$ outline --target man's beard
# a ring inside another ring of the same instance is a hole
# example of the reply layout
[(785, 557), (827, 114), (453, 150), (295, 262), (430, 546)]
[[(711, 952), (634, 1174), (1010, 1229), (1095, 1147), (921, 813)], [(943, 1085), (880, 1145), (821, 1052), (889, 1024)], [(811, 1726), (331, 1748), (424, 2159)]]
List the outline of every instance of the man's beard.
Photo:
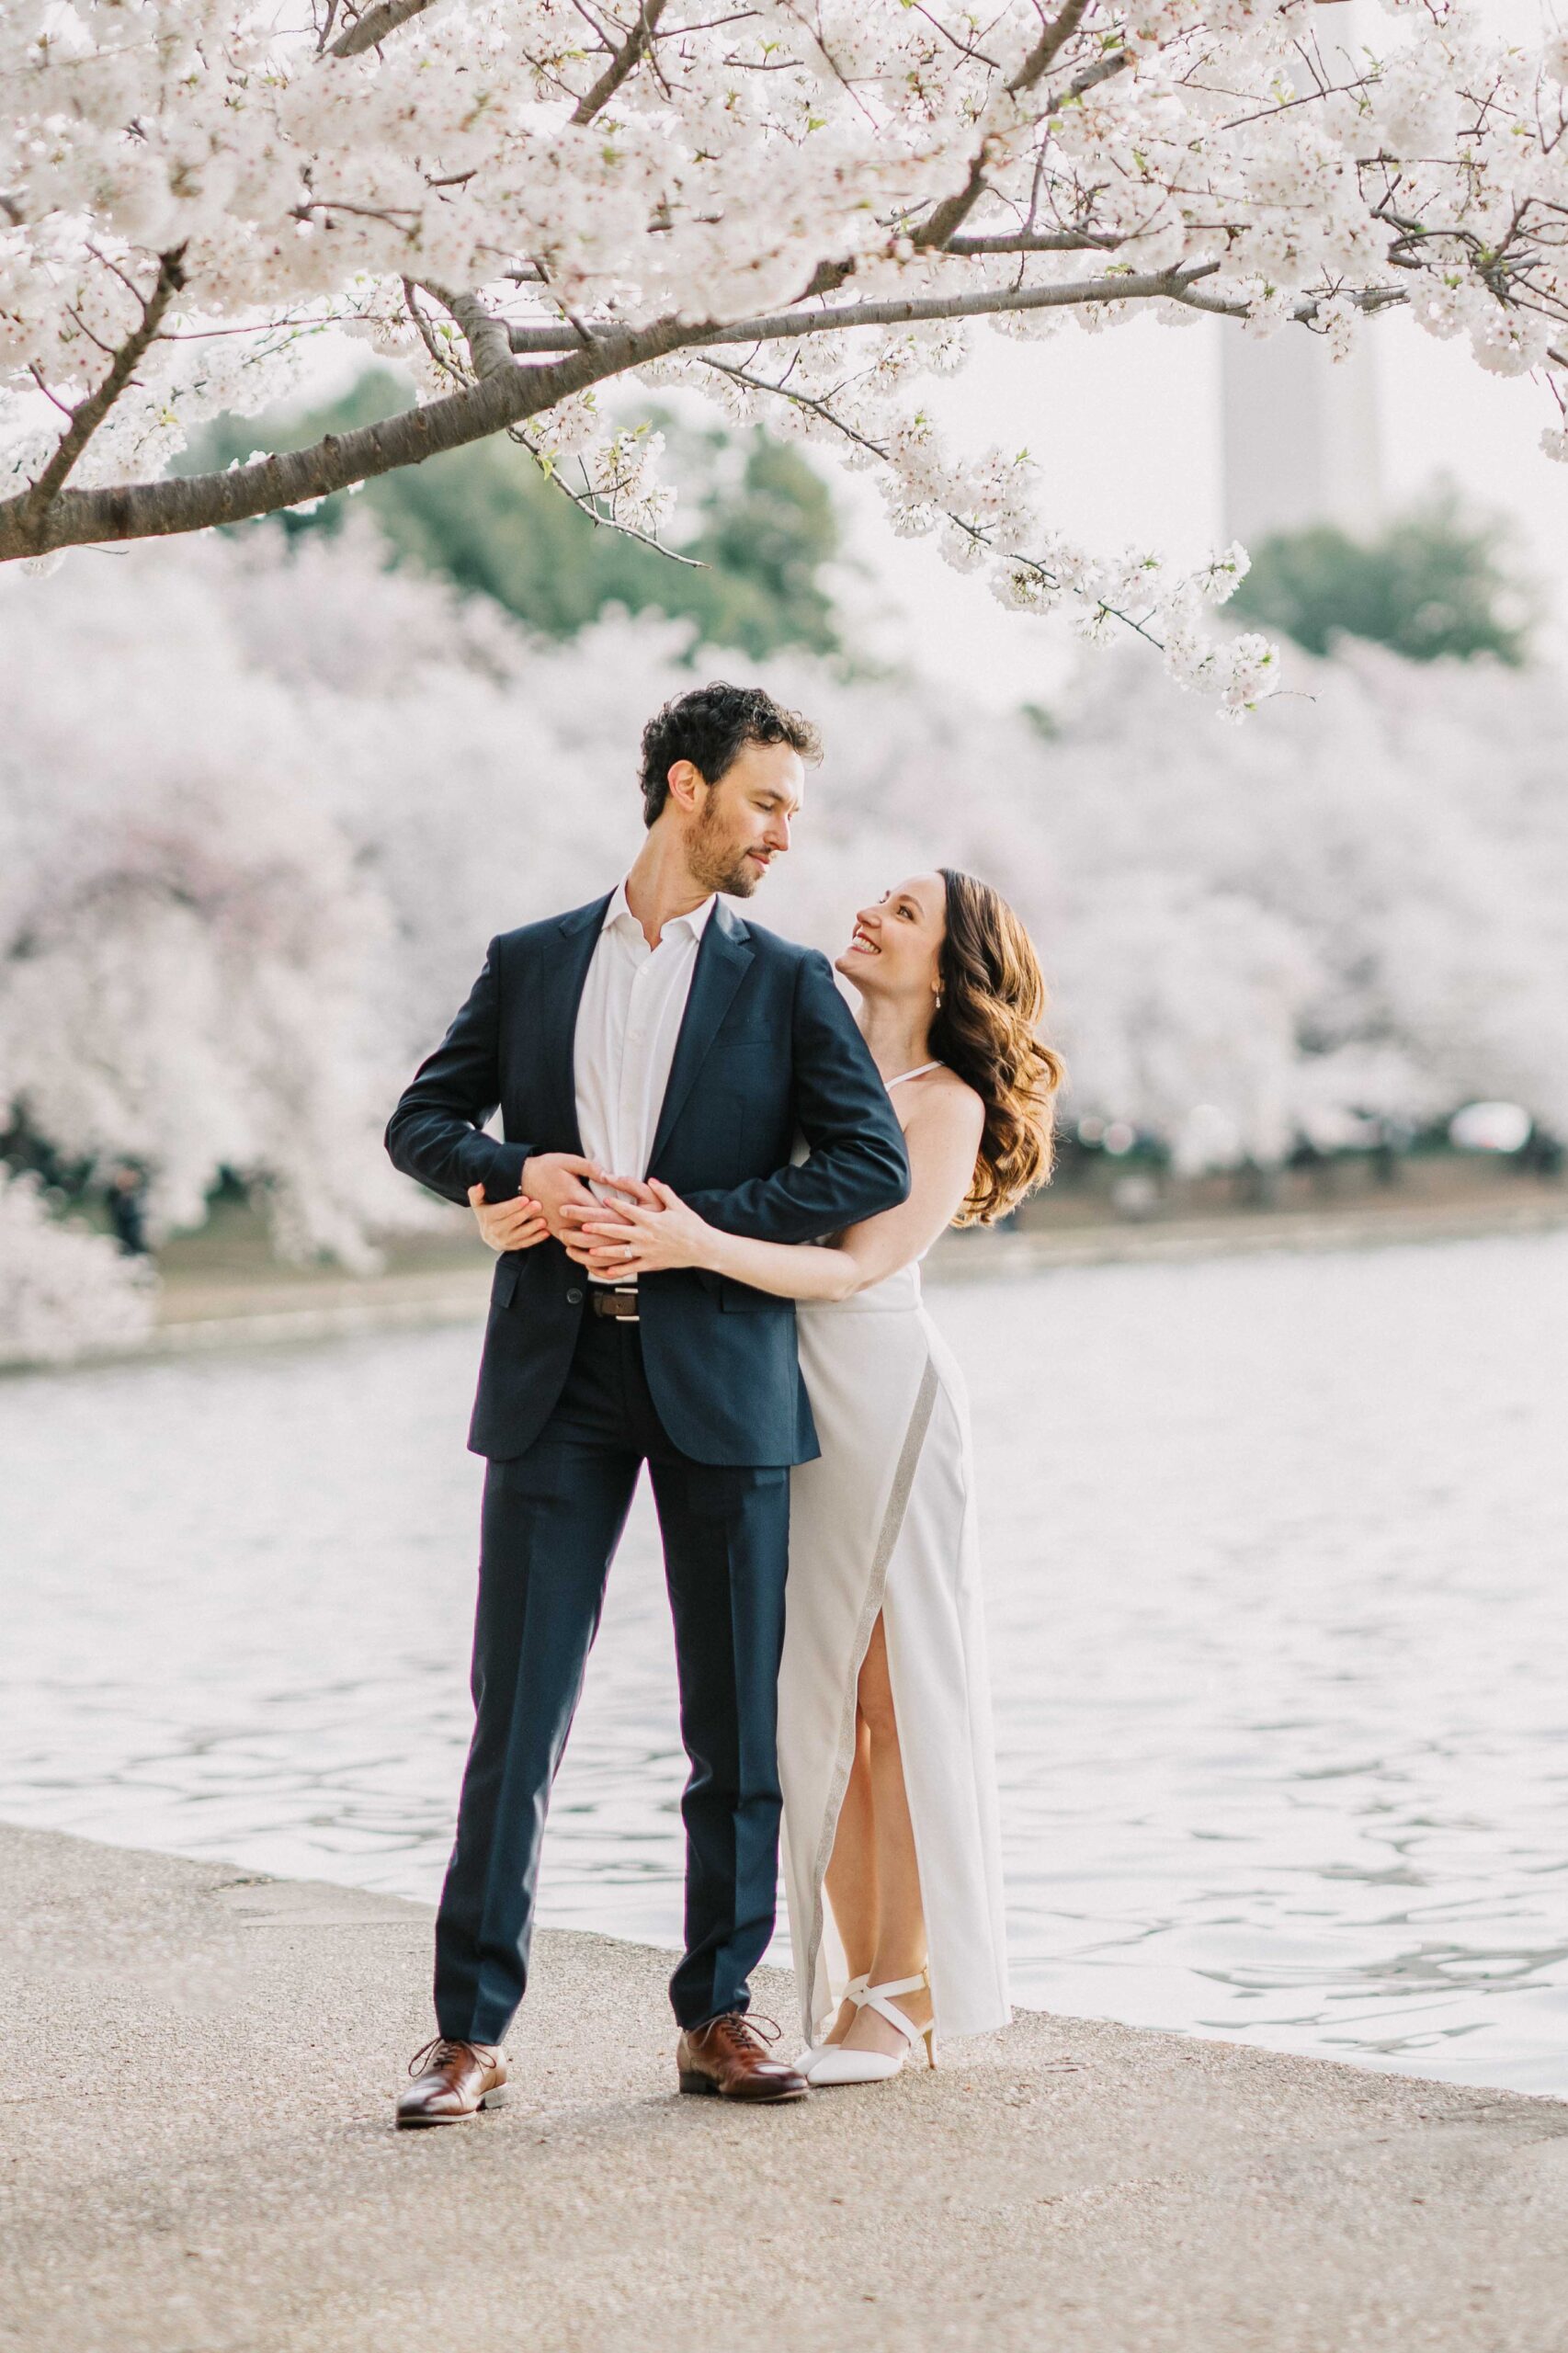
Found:
[(687, 859), (693, 878), (706, 892), (715, 892), (744, 898), (753, 895), (762, 876), (757, 868), (751, 863), (748, 851), (722, 835), (710, 804), (704, 811), (693, 833)]

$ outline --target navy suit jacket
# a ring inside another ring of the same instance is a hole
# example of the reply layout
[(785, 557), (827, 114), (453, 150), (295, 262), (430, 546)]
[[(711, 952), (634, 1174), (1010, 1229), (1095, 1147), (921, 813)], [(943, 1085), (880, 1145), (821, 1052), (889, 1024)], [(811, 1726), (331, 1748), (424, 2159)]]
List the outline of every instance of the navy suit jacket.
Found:
[[(728, 1232), (789, 1244), (821, 1240), (906, 1198), (910, 1174), (901, 1130), (878, 1072), (822, 956), (745, 921), (721, 899), (702, 934), (648, 1172), (669, 1184), (710, 1222)], [(609, 894), (586, 906), (495, 938), (467, 1002), (399, 1101), (385, 1135), (395, 1165), (460, 1205), (478, 1182), (491, 1202), (516, 1198), (530, 1154), (583, 1150), (575, 1111), (574, 1035), (580, 999)], [(793, 1303), (701, 1269), (671, 1269), (641, 1279), (641, 1344), (652, 1396), (671, 1440), (694, 1461), (717, 1465), (786, 1465), (812, 1459), (820, 1450), (798, 1364)], [(491, 1459), (519, 1456), (543, 1428), (566, 1381), (588, 1287), (583, 1272), (553, 1239), (498, 1260), (469, 1446)], [(499, 1106), (505, 1140), (482, 1131)], [(791, 1165), (795, 1136), (803, 1134), (811, 1155)]]

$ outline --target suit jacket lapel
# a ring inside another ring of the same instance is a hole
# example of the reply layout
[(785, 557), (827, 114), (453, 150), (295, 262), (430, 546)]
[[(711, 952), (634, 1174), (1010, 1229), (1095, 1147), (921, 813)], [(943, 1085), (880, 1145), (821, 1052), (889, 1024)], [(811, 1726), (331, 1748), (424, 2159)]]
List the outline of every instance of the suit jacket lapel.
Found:
[(720, 900), (704, 929), (649, 1163), (654, 1168), (689, 1095), (717, 1030), (753, 959), (745, 924)]
[(567, 1136), (570, 1149), (581, 1154), (583, 1148), (577, 1119), (574, 1072), (574, 1034), (579, 1005), (611, 894), (608, 892), (598, 900), (562, 917), (554, 927), (545, 971), (540, 975), (532, 1006), (528, 1009), (537, 1026), (539, 1051), (543, 1071), (548, 1122), (543, 1132)]

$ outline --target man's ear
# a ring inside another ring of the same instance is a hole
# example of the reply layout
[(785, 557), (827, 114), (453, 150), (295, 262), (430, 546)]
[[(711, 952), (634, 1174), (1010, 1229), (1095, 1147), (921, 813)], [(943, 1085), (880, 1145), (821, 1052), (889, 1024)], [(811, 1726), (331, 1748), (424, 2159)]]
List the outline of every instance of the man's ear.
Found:
[(670, 765), (666, 778), (670, 800), (687, 814), (695, 814), (700, 808), (702, 795), (709, 790), (708, 781), (694, 763), (682, 757)]

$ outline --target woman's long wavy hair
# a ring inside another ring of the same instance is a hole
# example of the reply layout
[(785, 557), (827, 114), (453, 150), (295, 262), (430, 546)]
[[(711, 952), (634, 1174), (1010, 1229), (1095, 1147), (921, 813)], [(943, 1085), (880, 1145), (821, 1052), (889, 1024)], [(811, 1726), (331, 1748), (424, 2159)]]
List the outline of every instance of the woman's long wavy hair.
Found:
[(991, 886), (966, 872), (944, 868), (946, 933), (938, 958), (939, 1000), (931, 1029), (931, 1051), (979, 1093), (986, 1108), (972, 1184), (956, 1222), (960, 1225), (993, 1223), (1049, 1178), (1052, 1165), (1054, 1099), (1066, 1074), (1061, 1057), (1036, 1035), (1046, 1007), (1046, 988), (1032, 942), (1018, 917)]

